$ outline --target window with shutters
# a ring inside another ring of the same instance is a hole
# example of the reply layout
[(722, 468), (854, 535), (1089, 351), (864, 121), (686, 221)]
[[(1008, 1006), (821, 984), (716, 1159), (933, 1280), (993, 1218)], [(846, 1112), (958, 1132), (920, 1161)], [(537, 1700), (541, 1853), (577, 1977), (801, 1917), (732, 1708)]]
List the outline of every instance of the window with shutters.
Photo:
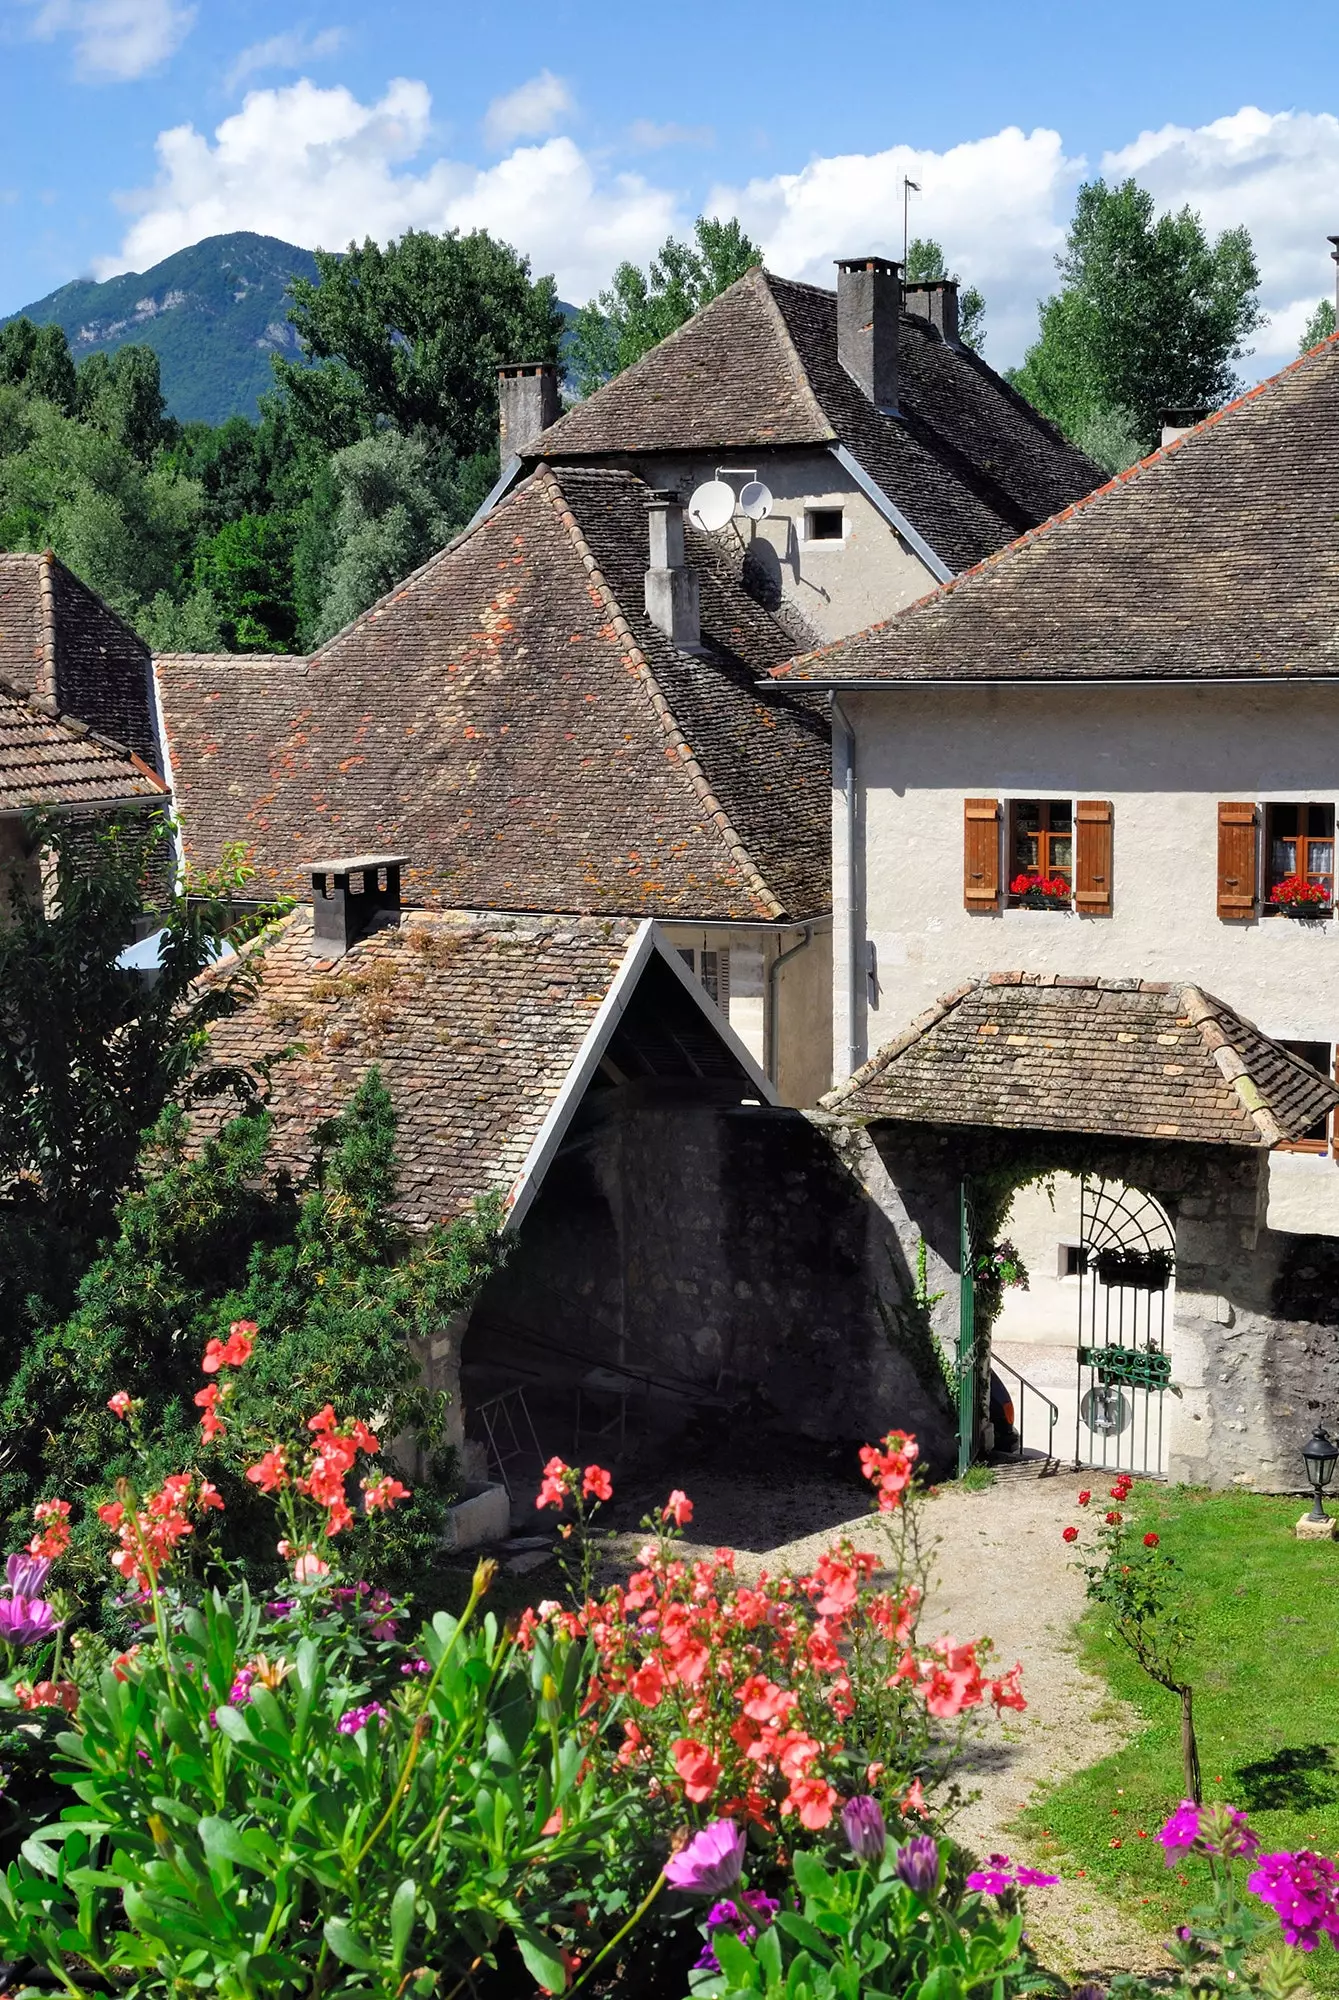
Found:
[(1333, 901), (1334, 871), (1335, 810), (1333, 804), (1295, 803), (1273, 803), (1265, 805), (1265, 905), (1268, 910), (1279, 886), (1293, 877), (1322, 890), (1327, 904)]
[(1217, 915), (1223, 920), (1240, 921), (1252, 919), (1256, 916), (1258, 859), (1257, 849), (1258, 810), (1253, 802), (1219, 801), (1218, 809)]
[[(1040, 882), (1063, 882), (1067, 891), (1073, 884), (1074, 840), (1074, 813), (1072, 800), (1011, 800), (1009, 809), (1010, 901), (1017, 904), (1037, 893), (1028, 885)], [(1055, 907), (1066, 908), (1065, 902), (1055, 898)]]
[[(1336, 1066), (1334, 1045), (1328, 1042), (1280, 1039), (1278, 1045), (1299, 1057), (1326, 1078), (1339, 1074)], [(1328, 1114), (1299, 1139), (1279, 1143), (1278, 1150), (1327, 1154), (1331, 1151), (1334, 1134), (1332, 1116)]]
[(728, 948), (698, 949), (679, 947), (679, 955), (696, 978), (709, 998), (728, 1019), (730, 998), (730, 952)]

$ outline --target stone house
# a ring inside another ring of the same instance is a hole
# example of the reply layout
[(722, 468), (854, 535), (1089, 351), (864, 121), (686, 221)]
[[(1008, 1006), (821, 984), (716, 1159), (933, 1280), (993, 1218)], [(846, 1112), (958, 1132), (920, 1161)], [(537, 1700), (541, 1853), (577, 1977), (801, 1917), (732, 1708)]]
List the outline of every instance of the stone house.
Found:
[(737, 496), (750, 481), (765, 484), (774, 502), (767, 517), (754, 520), (739, 509), (716, 538), (749, 587), (800, 635), (833, 639), (881, 619), (1015, 539), (1098, 484), (1104, 475), (958, 338), (957, 286), (951, 281), (903, 288), (899, 264), (875, 256), (839, 260), (836, 292), (752, 270), (621, 375), (559, 418), (556, 375), (540, 366), (502, 371), (504, 470), (499, 493), (532, 464), (619, 466), (687, 501), (701, 483), (720, 480)]
[(542, 466), (464, 534), (310, 658), (176, 655), (156, 661), (158, 697), (188, 864), (212, 868), (230, 841), (246, 845), (259, 895), (301, 892), (320, 853), (403, 851), (405, 899), (425, 907), (657, 920), (787, 1101), (811, 1104), (830, 1079), (829, 744), (825, 702), (812, 692), (756, 683), (794, 651), (794, 637), (744, 590), (711, 538), (685, 523), (676, 496), (656, 493), (626, 470)]

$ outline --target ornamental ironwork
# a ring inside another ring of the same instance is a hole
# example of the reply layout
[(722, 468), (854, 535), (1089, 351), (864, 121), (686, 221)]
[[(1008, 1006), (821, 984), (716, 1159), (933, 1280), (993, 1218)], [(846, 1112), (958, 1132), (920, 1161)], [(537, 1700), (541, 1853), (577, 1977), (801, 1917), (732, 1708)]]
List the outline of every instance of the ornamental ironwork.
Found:
[(1151, 1390), (1163, 1390), (1169, 1385), (1171, 1378), (1171, 1362), (1167, 1354), (1156, 1349), (1142, 1350), (1111, 1346), (1079, 1349), (1079, 1366), (1093, 1369), (1102, 1385), (1121, 1384)]

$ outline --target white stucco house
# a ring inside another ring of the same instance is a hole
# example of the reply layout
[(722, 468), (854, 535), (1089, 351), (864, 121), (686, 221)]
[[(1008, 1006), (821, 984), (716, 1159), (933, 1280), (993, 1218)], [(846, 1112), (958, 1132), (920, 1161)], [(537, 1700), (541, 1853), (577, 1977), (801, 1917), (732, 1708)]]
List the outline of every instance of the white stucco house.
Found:
[[(829, 690), (833, 701), (834, 1037), (836, 1078), (847, 1076), (940, 996), (975, 976), (1001, 971), (1197, 982), (1331, 1076), (1339, 1047), (1339, 921), (1334, 914), (1335, 819), (1339, 796), (1339, 344), (1333, 339), (1184, 436), (892, 619), (775, 669), (780, 677)], [(1272, 1155), (1269, 1222), (1276, 1229), (1339, 1234), (1339, 1133), (1325, 1120)], [(1295, 897), (1311, 898), (1308, 915), (1288, 914)], [(1063, 1253), (1063, 1221), (1049, 1229)]]

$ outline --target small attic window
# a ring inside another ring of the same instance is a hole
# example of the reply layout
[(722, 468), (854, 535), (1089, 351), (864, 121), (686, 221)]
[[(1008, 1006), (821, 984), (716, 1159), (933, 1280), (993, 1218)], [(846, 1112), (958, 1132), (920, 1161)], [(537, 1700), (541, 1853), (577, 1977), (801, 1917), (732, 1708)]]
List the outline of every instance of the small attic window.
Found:
[(805, 509), (805, 528), (806, 540), (810, 542), (842, 542), (844, 538), (844, 510), (840, 507), (818, 507)]

